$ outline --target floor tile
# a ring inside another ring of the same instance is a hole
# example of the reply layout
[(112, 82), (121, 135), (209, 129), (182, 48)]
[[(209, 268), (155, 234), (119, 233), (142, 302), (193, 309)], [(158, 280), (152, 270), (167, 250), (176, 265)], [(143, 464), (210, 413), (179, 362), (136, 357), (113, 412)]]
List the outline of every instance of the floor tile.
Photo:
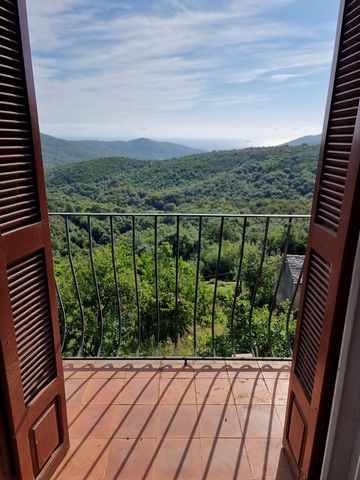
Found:
[(73, 439), (70, 443), (70, 449), (67, 455), (52, 477), (52, 480), (103, 480), (105, 470), (109, 453), (108, 440), (103, 439), (88, 439), (84, 440), (78, 439)]
[(157, 454), (155, 459), (154, 476), (155, 480), (169, 480), (173, 479), (180, 480), (198, 480), (202, 478), (201, 452), (200, 445), (200, 440), (194, 438), (191, 442), (186, 439), (166, 439), (162, 442), (157, 442), (156, 450)]
[(79, 378), (90, 378), (93, 374), (93, 363), (86, 361), (68, 361), (64, 360), (63, 363), (63, 371), (65, 379), (70, 378), (74, 379)]
[(234, 402), (232, 392), (229, 379), (216, 378), (212, 379), (208, 378), (205, 379), (201, 378), (195, 380), (196, 388), (197, 403), (200, 404), (206, 403), (207, 404), (226, 404), (224, 403), (233, 404)]
[(286, 405), (275, 405), (275, 408), (278, 415), (281, 423), (284, 428), (285, 423), (286, 411)]
[(237, 407), (241, 424), (243, 435), (247, 437), (266, 438), (274, 437), (275, 438), (282, 438), (283, 433), (283, 429), (274, 406), (266, 405), (238, 405)]
[(123, 439), (114, 439), (111, 444), (110, 452), (104, 480), (145, 480), (153, 478), (153, 467), (152, 463), (153, 459), (155, 444), (155, 439), (129, 440)]
[(94, 363), (94, 370), (92, 378), (115, 378), (113, 379), (121, 378), (125, 378), (125, 375), (128, 369), (128, 363), (125, 361), (107, 361), (109, 362), (103, 361), (105, 362)]
[(185, 364), (183, 360), (178, 360), (176, 361), (163, 361), (160, 368), (161, 374), (161, 378), (175, 378), (179, 379), (184, 378), (193, 378), (194, 373), (192, 361)]
[(163, 404), (159, 406), (158, 413), (158, 438), (168, 437), (169, 438), (188, 438), (199, 437), (199, 431), (197, 409), (196, 405), (171, 405)]
[(89, 379), (82, 400), (82, 405), (95, 404), (115, 404), (119, 403), (119, 397), (123, 387), (124, 383), (124, 379)]
[(280, 379), (266, 378), (265, 382), (270, 393), (272, 399), (272, 403), (279, 405), (286, 405), (287, 401), (288, 392), (289, 386), (289, 381), (285, 379)]
[(235, 402), (237, 404), (272, 404), (272, 399), (266, 385), (265, 381), (261, 378), (252, 379), (238, 378), (232, 385)]
[(281, 453), (281, 449), (290, 363), (247, 360), (239, 361), (189, 361), (186, 367), (183, 361), (125, 361), (121, 360), (85, 361), (64, 361), (65, 384), (71, 443), (71, 450), (53, 478), (61, 480), (102, 480), (106, 479), (131, 480), (213, 479), (290, 480), (287, 462)]
[(136, 404), (134, 405), (120, 405), (119, 408), (114, 430), (114, 437), (127, 439), (128, 438), (155, 438), (157, 431), (157, 405), (140, 405)]
[(65, 385), (66, 405), (80, 405), (85, 391), (88, 385), (88, 378), (80, 378), (76, 379), (70, 378), (65, 380)]
[(84, 406), (80, 405), (75, 406), (68, 406), (68, 412), (69, 432), (71, 438), (100, 438), (98, 439), (109, 438), (112, 436), (117, 415), (118, 405), (88, 405)]
[(144, 368), (140, 369), (130, 369), (132, 368), (128, 369), (125, 376), (126, 380), (130, 379), (137, 380), (144, 380), (142, 379), (151, 380), (159, 380), (160, 378), (160, 372), (159, 370), (147, 369)]
[(194, 361), (193, 366), (194, 364), (194, 375), (196, 379), (201, 378), (228, 378), (226, 362), (221, 360), (217, 361), (204, 361), (200, 360), (198, 361)]
[(127, 365), (129, 369), (136, 370), (150, 370), (154, 372), (160, 370), (162, 364), (162, 360), (146, 360), (142, 359), (138, 358), (140, 359), (129, 360), (127, 361)]
[(160, 378), (160, 404), (176, 404), (180, 403), (185, 404), (196, 404), (195, 387), (195, 383), (192, 378), (186, 379), (180, 379), (176, 378), (172, 379), (166, 379)]
[(235, 361), (227, 360), (226, 362), (228, 374), (229, 378), (254, 378), (261, 377), (259, 370), (258, 362), (253, 360)]
[(288, 379), (290, 376), (291, 362), (278, 361), (269, 361), (263, 360), (258, 362), (261, 374), (265, 378), (279, 378)]
[(158, 402), (159, 392), (159, 376), (155, 374), (154, 378), (139, 378), (125, 379), (124, 386), (120, 396), (120, 400), (119, 400), (121, 404), (154, 404)]
[(292, 479), (287, 461), (282, 450), (282, 443), (281, 439), (270, 439), (264, 438), (262, 439), (246, 439), (245, 442), (252, 472), (254, 479), (261, 479), (267, 476), (275, 479), (288, 480)]
[(136, 379), (143, 378), (148, 379), (152, 378), (157, 375), (161, 375), (160, 374), (161, 361), (152, 361), (148, 362), (140, 360), (138, 361), (134, 361), (129, 363), (126, 373), (126, 378), (138, 378)]
[(200, 432), (201, 437), (241, 437), (242, 433), (237, 411), (235, 405), (206, 405), (208, 404), (199, 406)]
[(252, 475), (243, 439), (222, 438), (212, 439), (206, 439), (202, 438), (201, 443), (204, 474), (204, 479), (209, 480), (220, 480), (224, 479), (239, 480), (252, 480)]

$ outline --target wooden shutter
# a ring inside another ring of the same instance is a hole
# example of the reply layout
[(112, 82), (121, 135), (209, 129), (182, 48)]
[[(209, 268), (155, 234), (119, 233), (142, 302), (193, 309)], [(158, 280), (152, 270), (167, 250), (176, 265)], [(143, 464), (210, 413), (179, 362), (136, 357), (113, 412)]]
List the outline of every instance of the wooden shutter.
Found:
[(9, 444), (10, 442), (9, 435), (6, 428), (6, 423), (5, 425), (6, 419), (5, 410), (2, 404), (0, 402), (0, 479), (6, 479), (13, 478), (14, 476), (12, 468), (11, 455), (10, 457)]
[(360, 222), (360, 185), (359, 176), (360, 154), (360, 114), (359, 110), (360, 88), (360, 0), (346, 0), (341, 2), (333, 65), (322, 139), (310, 228), (303, 287), (299, 310), (299, 319), (296, 336), (284, 435), (284, 446), (296, 478), (317, 480), (320, 474), (335, 380), (346, 308)]
[(26, 480), (37, 478), (46, 479), (50, 477), (68, 449), (68, 439), (61, 352), (47, 210), (39, 131), (31, 62), (25, 4), (25, 0), (1, 0), (0, 7), (0, 238), (0, 369), (3, 373), (1, 380), (7, 419), (7, 429), (11, 438), (10, 449), (17, 478)]

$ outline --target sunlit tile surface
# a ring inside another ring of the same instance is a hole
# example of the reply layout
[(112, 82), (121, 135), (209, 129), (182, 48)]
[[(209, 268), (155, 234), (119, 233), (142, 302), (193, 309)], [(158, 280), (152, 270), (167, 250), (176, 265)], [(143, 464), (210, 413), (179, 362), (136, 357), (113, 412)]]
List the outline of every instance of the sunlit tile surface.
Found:
[(53, 479), (70, 480), (182, 480), (234, 479), (247, 480), (291, 480), (287, 463), (281, 449), (281, 442), (290, 367), (289, 362), (244, 361), (190, 362), (186, 365), (178, 361), (148, 362), (142, 361), (120, 361), (65, 361), (64, 365), (71, 447), (68, 454), (54, 475)]

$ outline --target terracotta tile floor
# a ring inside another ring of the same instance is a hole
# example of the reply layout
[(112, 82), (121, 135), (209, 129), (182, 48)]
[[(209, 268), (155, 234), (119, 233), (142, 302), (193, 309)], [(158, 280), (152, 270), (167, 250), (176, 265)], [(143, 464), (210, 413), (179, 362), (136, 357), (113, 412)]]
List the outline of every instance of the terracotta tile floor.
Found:
[(118, 361), (65, 361), (64, 365), (71, 447), (67, 456), (53, 476), (56, 480), (183, 480), (291, 480), (287, 463), (281, 449), (281, 444), (290, 366), (289, 362), (225, 361), (208, 362), (204, 361), (189, 362), (187, 367), (180, 361)]

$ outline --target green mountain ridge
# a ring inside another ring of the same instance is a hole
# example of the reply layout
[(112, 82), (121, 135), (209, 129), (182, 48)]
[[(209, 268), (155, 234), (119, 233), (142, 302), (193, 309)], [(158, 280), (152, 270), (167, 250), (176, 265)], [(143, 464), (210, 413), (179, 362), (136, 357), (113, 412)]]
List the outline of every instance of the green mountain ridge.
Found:
[(203, 152), (201, 150), (170, 142), (159, 142), (145, 138), (141, 138), (129, 141), (72, 140), (66, 140), (58, 138), (45, 134), (41, 134), (41, 140), (44, 163), (47, 168), (55, 167), (71, 163), (98, 158), (121, 156), (143, 160), (163, 160), (169, 158), (178, 158), (184, 156)]
[(283, 144), (283, 145), (294, 146), (299, 146), (304, 144), (313, 145), (319, 145), (321, 141), (321, 134), (316, 134), (318, 135), (313, 135), (303, 136), (292, 140)]
[(205, 153), (170, 160), (145, 162), (123, 157), (103, 158), (67, 165), (49, 170), (47, 174), (49, 205), (51, 210), (128, 211), (134, 212), (139, 211), (227, 212), (258, 213), (308, 213), (310, 209), (318, 155), (318, 145), (290, 146), (253, 148)]

